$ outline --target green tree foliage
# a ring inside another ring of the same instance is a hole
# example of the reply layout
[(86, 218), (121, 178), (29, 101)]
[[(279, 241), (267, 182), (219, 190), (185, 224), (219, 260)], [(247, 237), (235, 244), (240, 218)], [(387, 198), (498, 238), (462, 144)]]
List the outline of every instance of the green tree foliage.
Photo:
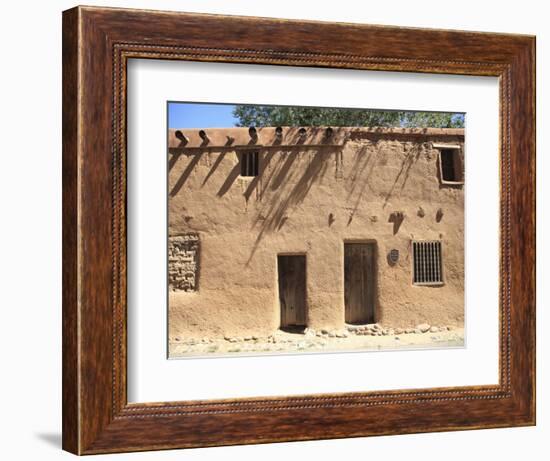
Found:
[(387, 111), (352, 109), (325, 108), (278, 106), (237, 105), (232, 113), (238, 120), (238, 126), (340, 126), (395, 127), (426, 127), (449, 128), (464, 128), (464, 114), (433, 112)]

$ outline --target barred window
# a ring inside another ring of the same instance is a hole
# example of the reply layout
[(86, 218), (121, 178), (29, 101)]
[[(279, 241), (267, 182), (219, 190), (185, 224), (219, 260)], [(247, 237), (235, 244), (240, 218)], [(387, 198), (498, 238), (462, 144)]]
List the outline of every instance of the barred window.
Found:
[(441, 241), (412, 241), (413, 257), (413, 283), (416, 285), (439, 285), (443, 283)]
[(241, 153), (240, 160), (240, 171), (241, 176), (245, 176), (250, 177), (258, 176), (259, 168), (259, 151), (246, 151)]

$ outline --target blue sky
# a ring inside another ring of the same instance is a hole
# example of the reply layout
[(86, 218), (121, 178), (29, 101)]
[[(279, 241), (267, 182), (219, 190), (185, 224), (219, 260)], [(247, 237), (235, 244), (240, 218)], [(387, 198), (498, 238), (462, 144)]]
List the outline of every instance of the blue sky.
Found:
[(236, 125), (237, 120), (232, 114), (235, 105), (227, 104), (180, 103), (168, 102), (168, 124), (169, 128), (219, 128), (232, 127)]
[[(174, 102), (168, 102), (168, 127), (176, 129), (211, 128), (225, 128), (232, 127), (237, 125), (238, 119), (233, 116), (234, 104), (206, 103)], [(463, 117), (463, 114), (455, 114), (455, 117)]]

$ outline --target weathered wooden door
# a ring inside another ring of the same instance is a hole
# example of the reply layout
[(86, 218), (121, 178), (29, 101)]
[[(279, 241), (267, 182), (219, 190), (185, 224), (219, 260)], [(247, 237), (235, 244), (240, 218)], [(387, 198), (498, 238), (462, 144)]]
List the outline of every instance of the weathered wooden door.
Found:
[(345, 319), (346, 323), (355, 324), (361, 324), (374, 323), (374, 318), (376, 279), (375, 248), (375, 243), (350, 243), (344, 245), (344, 273)]
[(278, 255), (278, 271), (279, 293), (281, 312), (281, 327), (296, 326), (306, 326), (306, 255)]

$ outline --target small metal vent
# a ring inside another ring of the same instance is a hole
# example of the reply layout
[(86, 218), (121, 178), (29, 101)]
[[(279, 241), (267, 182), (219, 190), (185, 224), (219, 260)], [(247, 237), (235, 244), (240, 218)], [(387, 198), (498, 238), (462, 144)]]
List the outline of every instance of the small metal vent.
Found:
[(413, 283), (417, 285), (439, 285), (443, 283), (441, 241), (412, 241), (413, 255)]

